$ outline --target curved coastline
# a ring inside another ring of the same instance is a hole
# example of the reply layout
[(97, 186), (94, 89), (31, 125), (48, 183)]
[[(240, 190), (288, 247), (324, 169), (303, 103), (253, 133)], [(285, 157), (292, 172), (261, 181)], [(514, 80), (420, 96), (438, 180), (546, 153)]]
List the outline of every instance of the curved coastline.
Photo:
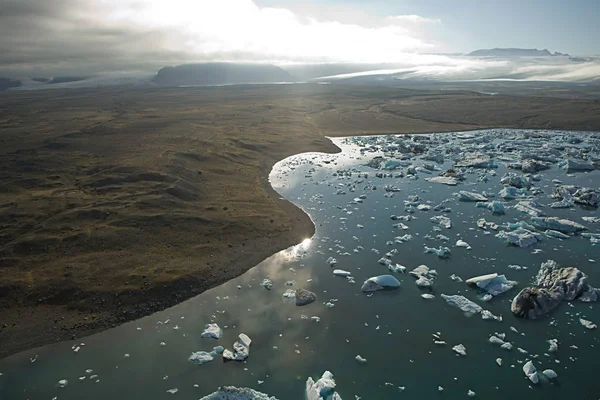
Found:
[[(119, 318), (118, 322), (101, 320), (94, 324), (76, 326), (58, 336), (49, 334), (33, 337), (29, 341), (12, 346), (8, 343), (0, 349), (0, 359), (11, 357), (20, 353), (63, 341), (76, 340), (98, 333), (167, 309), (188, 300), (241, 275), (253, 268), (269, 257), (314, 235), (315, 231), (315, 226), (310, 216), (302, 209), (286, 199), (272, 187), (269, 178), (271, 172), (276, 164), (288, 158), (302, 154), (312, 152), (327, 154), (336, 154), (342, 151), (330, 139), (326, 138), (328, 145), (313, 144), (309, 150), (303, 149), (297, 153), (291, 152), (279, 159), (273, 158), (264, 158), (260, 166), (259, 173), (259, 183), (268, 196), (270, 200), (283, 210), (290, 220), (291, 228), (286, 232), (273, 240), (266, 238), (255, 238), (244, 245), (254, 250), (251, 254), (222, 254), (215, 254), (216, 258), (235, 265), (235, 268), (228, 269), (226, 274), (212, 274), (208, 280), (200, 281), (183, 278), (172, 282), (167, 286), (161, 287), (149, 293), (149, 305), (143, 305), (134, 309), (134, 312), (126, 314)], [(233, 246), (239, 246), (243, 243), (232, 243)]]

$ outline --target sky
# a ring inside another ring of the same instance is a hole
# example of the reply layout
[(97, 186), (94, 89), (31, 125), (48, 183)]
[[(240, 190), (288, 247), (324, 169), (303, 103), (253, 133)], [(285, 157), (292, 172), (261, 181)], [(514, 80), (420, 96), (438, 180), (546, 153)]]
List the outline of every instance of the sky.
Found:
[(573, 54), (600, 54), (600, 27), (596, 20), (600, 14), (600, 0), (505, 0), (501, 1), (481, 0), (313, 0), (0, 0), (0, 76), (48, 76), (111, 73), (132, 73), (154, 71), (163, 66), (206, 61), (253, 61), (283, 63), (345, 62), (378, 63), (385, 62), (432, 66), (452, 64), (447, 58), (431, 58), (428, 53), (464, 53), (480, 48), (506, 47), (541, 48)]

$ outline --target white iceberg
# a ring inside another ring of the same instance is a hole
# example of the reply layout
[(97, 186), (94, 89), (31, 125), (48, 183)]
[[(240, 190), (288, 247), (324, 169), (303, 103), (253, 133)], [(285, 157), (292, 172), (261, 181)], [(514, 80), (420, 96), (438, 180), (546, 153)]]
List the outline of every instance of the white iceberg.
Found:
[(520, 247), (528, 247), (537, 243), (543, 240), (544, 236), (542, 234), (522, 228), (517, 229), (509, 232), (505, 231), (502, 231), (495, 235), (498, 238), (506, 240), (510, 244)]
[(372, 277), (366, 280), (363, 284), (361, 288), (362, 292), (371, 292), (386, 289), (395, 289), (400, 287), (400, 282), (396, 278), (391, 275), (379, 275), (381, 276)]
[(211, 338), (218, 339), (221, 337), (222, 333), (222, 329), (215, 323), (210, 323), (206, 325), (204, 331), (200, 334), (201, 338)]
[(452, 227), (452, 223), (450, 219), (450, 218), (443, 216), (435, 216), (430, 218), (430, 221), (447, 229), (449, 229)]
[(466, 356), (466, 349), (464, 345), (460, 344), (456, 345), (457, 346), (452, 347), (452, 350), (456, 352), (458, 354), (462, 356)]
[(215, 346), (212, 352), (200, 351), (192, 353), (188, 360), (189, 361), (195, 364), (200, 365), (204, 364), (211, 361), (220, 354), (224, 353), (224, 348), (221, 346)]
[(597, 328), (597, 325), (588, 320), (586, 320), (582, 318), (579, 319), (581, 325), (588, 329), (592, 330)]
[(276, 398), (249, 388), (238, 388), (231, 386), (222, 386), (224, 387), (219, 387), (217, 391), (207, 396), (201, 398), (200, 400), (277, 400)]
[(333, 272), (334, 275), (337, 276), (343, 277), (347, 277), (351, 275), (351, 272), (345, 270), (339, 269), (335, 269)]
[(505, 292), (511, 289), (518, 284), (516, 281), (510, 281), (506, 279), (505, 275), (499, 275), (495, 273), (474, 277), (466, 280), (467, 285), (474, 285), (484, 290), (493, 296), (496, 296)]
[(246, 359), (249, 355), (249, 347), (252, 341), (245, 333), (241, 333), (238, 340), (233, 344), (233, 351), (228, 350), (224, 350), (223, 355), (224, 358), (229, 360), (242, 361)]
[(455, 194), (458, 198), (460, 201), (479, 202), (487, 202), (488, 198), (479, 193), (464, 191), (459, 191), (459, 192)]
[(494, 214), (498, 214), (502, 215), (505, 214), (505, 208), (503, 203), (499, 201), (494, 201), (490, 202), (478, 202), (475, 207), (481, 208), (485, 208), (489, 210)]
[(456, 307), (460, 309), (464, 312), (466, 316), (471, 316), (475, 314), (479, 313), (483, 310), (482, 307), (471, 301), (461, 295), (448, 295), (442, 294), (441, 297), (451, 306)]
[(336, 384), (332, 373), (328, 371), (325, 371), (320, 379), (316, 382), (310, 377), (307, 379), (305, 393), (305, 400), (342, 400), (335, 390)]
[(564, 233), (574, 233), (586, 230), (588, 229), (586, 227), (576, 222), (556, 217), (531, 217), (531, 224), (535, 227), (539, 229), (546, 229), (555, 230)]
[(455, 246), (458, 247), (466, 248), (468, 250), (472, 249), (471, 248), (471, 247), (468, 243), (464, 241), (459, 239), (456, 243)]

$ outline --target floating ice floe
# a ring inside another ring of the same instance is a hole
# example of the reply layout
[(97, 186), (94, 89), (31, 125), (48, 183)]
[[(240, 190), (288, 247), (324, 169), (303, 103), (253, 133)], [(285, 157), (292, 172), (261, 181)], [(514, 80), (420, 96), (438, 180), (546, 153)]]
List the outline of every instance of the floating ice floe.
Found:
[(556, 339), (550, 339), (546, 342), (548, 342), (550, 346), (548, 350), (548, 352), (557, 352), (558, 350), (558, 340)]
[(582, 318), (580, 318), (579, 321), (581, 325), (590, 330), (598, 328), (597, 327), (597, 325), (588, 320), (586, 320)]
[(499, 201), (494, 201), (490, 202), (478, 202), (475, 207), (481, 208), (485, 208), (489, 210), (494, 214), (498, 214), (502, 215), (505, 214), (505, 208), (503, 203)]
[(460, 309), (464, 312), (466, 316), (471, 316), (475, 314), (479, 313), (483, 310), (482, 307), (471, 301), (461, 295), (448, 295), (442, 294), (441, 297), (451, 306), (456, 307)]
[(65, 379), (61, 379), (63, 380), (59, 380), (56, 386), (60, 388), (63, 388), (67, 386), (68, 385), (68, 381)]
[(339, 269), (335, 269), (333, 272), (334, 275), (336, 276), (345, 277), (349, 277), (351, 274), (351, 272), (345, 270)]
[(389, 266), (392, 262), (390, 259), (383, 257), (378, 260), (378, 263), (385, 266)]
[(332, 373), (328, 371), (325, 371), (321, 378), (316, 382), (310, 377), (307, 379), (305, 393), (305, 400), (342, 400), (338, 393), (335, 390), (336, 384)]
[(462, 356), (466, 356), (466, 348), (464, 345), (460, 344), (453, 346), (452, 349), (453, 351)]
[(241, 361), (245, 360), (249, 355), (249, 347), (252, 341), (245, 333), (241, 333), (238, 340), (233, 344), (233, 351), (226, 349), (223, 352), (223, 358), (228, 360)]
[(270, 290), (271, 290), (273, 286), (273, 282), (269, 279), (267, 278), (263, 279), (263, 280), (260, 285), (264, 287), (265, 289)]
[(501, 178), (500, 182), (502, 185), (514, 187), (519, 189), (524, 188), (528, 188), (530, 185), (529, 179), (527, 177), (510, 172), (506, 174)]
[(363, 284), (361, 288), (362, 292), (372, 292), (380, 290), (389, 289), (396, 289), (400, 287), (400, 282), (396, 278), (391, 275), (379, 275), (381, 276), (372, 277), (366, 280)]
[(337, 262), (337, 260), (335, 258), (331, 257), (329, 257), (326, 262), (331, 266), (334, 266)]
[(509, 200), (514, 199), (519, 197), (523, 197), (527, 195), (527, 189), (523, 188), (518, 188), (511, 186), (505, 186), (499, 193), (499, 197), (504, 198), (502, 199)]
[(355, 360), (362, 364), (363, 364), (367, 363), (367, 359), (362, 357), (363, 356), (357, 355), (355, 358)]
[(576, 222), (556, 217), (531, 217), (531, 225), (539, 229), (546, 229), (555, 230), (564, 233), (574, 233), (583, 231), (588, 229), (586, 227)]
[(435, 299), (435, 296), (431, 294), (427, 293), (425, 293), (421, 295), (422, 298), (427, 300), (431, 300)]
[(533, 361), (529, 361), (525, 363), (523, 367), (523, 371), (532, 383), (536, 384), (539, 382), (539, 378), (535, 367), (532, 362)]
[(574, 267), (559, 268), (554, 260), (549, 260), (542, 264), (535, 281), (536, 286), (523, 289), (513, 300), (511, 307), (512, 312), (518, 316), (533, 319), (538, 318), (546, 314), (558, 306), (562, 300), (571, 301), (576, 299), (586, 302), (596, 301), (598, 296), (598, 290), (590, 286), (587, 282), (587, 275)]
[(211, 352), (201, 351), (196, 352), (192, 353), (188, 360), (189, 361), (195, 364), (200, 365), (204, 364), (211, 361), (220, 354), (224, 353), (224, 348), (221, 346), (215, 346)]
[(505, 275), (499, 275), (496, 273), (489, 274), (475, 277), (466, 280), (466, 284), (476, 286), (482, 289), (488, 293), (493, 296), (497, 296), (511, 289), (518, 284), (516, 281), (510, 281), (506, 279)]
[(458, 247), (466, 248), (468, 250), (472, 249), (471, 248), (471, 246), (466, 242), (460, 239), (456, 242), (455, 246)]
[(459, 183), (457, 179), (453, 177), (441, 176), (435, 176), (437, 177), (425, 178), (425, 180), (429, 182), (443, 184), (451, 186), (455, 186)]
[[(600, 200), (600, 196), (596, 190), (591, 188), (575, 186), (573, 185), (562, 185), (555, 188), (553, 192), (552, 197), (560, 200), (571, 206), (575, 203), (591, 207), (598, 207)], [(556, 208), (562, 208), (561, 206)]]
[(429, 254), (434, 254), (443, 259), (448, 258), (450, 257), (451, 253), (450, 249), (448, 247), (444, 247), (440, 246), (439, 248), (435, 248), (425, 247), (424, 253)]
[(205, 325), (205, 328), (203, 332), (199, 335), (203, 338), (211, 338), (218, 339), (221, 337), (222, 333), (222, 329), (215, 323), (210, 323)]
[(460, 201), (475, 202), (487, 202), (488, 198), (478, 193), (466, 191), (459, 191), (459, 192), (455, 194), (458, 198)]
[(392, 264), (388, 265), (388, 269), (393, 272), (398, 273), (404, 273), (406, 269), (406, 267), (396, 263), (397, 264)]
[(503, 319), (502, 316), (497, 316), (491, 313), (490, 311), (486, 310), (482, 310), (481, 312), (481, 316), (483, 320), (493, 320), (497, 321), (502, 322)]
[(489, 228), (493, 230), (496, 230), (500, 227), (495, 223), (486, 221), (484, 218), (482, 218), (477, 221), (477, 226), (482, 229), (487, 230), (485, 229)]
[(571, 158), (570, 158), (558, 164), (559, 168), (561, 168), (568, 172), (571, 171), (590, 171), (595, 169), (594, 165), (589, 161), (580, 160), (576, 160)]
[(546, 230), (544, 233), (547, 237), (552, 238), (564, 240), (565, 239), (569, 239), (570, 237), (569, 235), (562, 233), (558, 231), (552, 230)]
[(544, 239), (544, 235), (533, 231), (522, 228), (517, 228), (516, 230), (510, 231), (501, 231), (495, 235), (496, 237), (504, 240), (508, 243), (520, 247), (528, 247), (537, 243)]
[(277, 400), (276, 398), (249, 388), (238, 388), (231, 386), (222, 386), (215, 392), (207, 396), (201, 398), (200, 400)]
[(443, 216), (435, 216), (430, 218), (430, 221), (447, 229), (449, 229), (452, 227), (452, 223), (450, 219), (450, 218)]
[(581, 236), (590, 240), (590, 242), (593, 246), (597, 246), (600, 245), (600, 233), (584, 233), (586, 232), (582, 233), (581, 232)]
[(430, 288), (433, 284), (434, 279), (437, 277), (437, 273), (435, 269), (430, 269), (425, 265), (421, 265), (409, 272), (409, 276), (410, 275), (419, 279), (415, 282), (418, 287)]
[(558, 375), (554, 370), (550, 369), (546, 369), (541, 373), (549, 379), (555, 379), (559, 376)]
[(495, 168), (494, 162), (490, 157), (486, 156), (477, 157), (473, 157), (464, 159), (459, 161), (455, 163), (455, 167), (483, 168)]
[(545, 213), (541, 210), (539, 209), (537, 204), (533, 201), (521, 201), (516, 204), (513, 208), (519, 211), (534, 217), (540, 217), (545, 216)]

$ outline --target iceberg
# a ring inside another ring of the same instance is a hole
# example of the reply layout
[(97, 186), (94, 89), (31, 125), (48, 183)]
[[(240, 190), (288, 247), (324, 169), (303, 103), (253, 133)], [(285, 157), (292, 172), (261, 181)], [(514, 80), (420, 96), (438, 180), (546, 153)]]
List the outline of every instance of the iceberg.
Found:
[(559, 376), (557, 374), (554, 370), (550, 369), (546, 369), (541, 373), (549, 379), (555, 379)]
[(466, 356), (466, 348), (464, 345), (460, 344), (453, 346), (452, 349), (453, 351), (462, 356)]
[(220, 354), (224, 353), (224, 348), (221, 346), (215, 346), (211, 352), (201, 351), (196, 352), (192, 353), (188, 360), (189, 361), (195, 364), (200, 365), (204, 364), (211, 361)]
[(474, 285), (484, 290), (488, 293), (493, 296), (497, 296), (511, 289), (518, 284), (516, 281), (510, 281), (506, 279), (505, 275), (499, 275), (496, 273), (491, 273), (493, 274), (484, 275), (471, 278), (466, 280), (467, 285)]
[(564, 233), (574, 233), (583, 231), (588, 229), (586, 227), (576, 222), (556, 217), (531, 217), (531, 224), (535, 227), (539, 229), (546, 229), (555, 230)]
[(513, 208), (519, 211), (534, 217), (538, 217), (545, 216), (544, 212), (538, 208), (536, 203), (532, 201), (521, 201), (516, 204)]
[(276, 398), (249, 388), (238, 388), (231, 386), (222, 386), (224, 387), (219, 387), (217, 391), (207, 396), (202, 397), (200, 400), (277, 400)]
[(527, 195), (527, 190), (521, 188), (521, 189), (514, 187), (510, 186), (506, 186), (499, 192), (499, 196), (505, 200), (509, 200), (514, 199), (518, 197), (522, 197)]
[(459, 191), (456, 195), (460, 201), (477, 202), (485, 202), (489, 199), (481, 194), (480, 194), (473, 192), (463, 191)]
[(452, 227), (452, 223), (450, 219), (450, 218), (443, 216), (435, 216), (430, 218), (430, 221), (447, 229), (449, 229)]
[(577, 160), (569, 158), (557, 165), (567, 171), (589, 171), (595, 169), (594, 165), (590, 161)]
[(438, 256), (440, 258), (445, 259), (450, 257), (451, 253), (450, 249), (448, 247), (444, 247), (440, 246), (439, 248), (433, 248), (425, 247), (424, 253), (429, 254), (434, 254)]
[(571, 301), (577, 299), (584, 302), (592, 302), (597, 300), (598, 296), (598, 290), (590, 286), (587, 281), (587, 275), (574, 267), (559, 268), (554, 260), (548, 260), (542, 264), (540, 269), (536, 277), (536, 287), (529, 287), (522, 290), (513, 300), (511, 307), (511, 311), (517, 316), (531, 319), (535, 319), (543, 316), (558, 306), (562, 300)]
[(426, 265), (419, 265), (418, 267), (409, 272), (409, 276), (410, 275), (417, 278), (416, 285), (419, 287), (430, 288), (432, 285), (434, 280), (437, 276), (437, 272), (433, 269), (429, 269)]
[(529, 378), (532, 383), (537, 384), (539, 380), (536, 370), (536, 369), (533, 365), (532, 361), (529, 361), (523, 365), (523, 371), (528, 378)]
[(466, 248), (468, 250), (472, 249), (471, 248), (471, 246), (466, 242), (460, 239), (456, 242), (455, 246), (458, 247)]
[(475, 207), (481, 208), (485, 208), (489, 210), (494, 214), (498, 214), (502, 215), (505, 214), (505, 208), (503, 203), (499, 201), (494, 201), (490, 202), (478, 202)]
[(372, 292), (385, 289), (396, 289), (400, 287), (400, 282), (396, 278), (391, 275), (379, 275), (381, 276), (372, 277), (366, 280), (363, 284), (361, 288), (362, 292)]
[(506, 240), (510, 244), (520, 247), (528, 247), (539, 242), (543, 240), (544, 236), (541, 234), (522, 228), (517, 228), (516, 230), (508, 232), (506, 231), (502, 231), (495, 235), (498, 238)]
[(333, 272), (334, 275), (336, 276), (347, 277), (351, 275), (352, 274), (348, 271), (347, 271), (340, 269), (335, 269)]
[(249, 355), (249, 347), (252, 341), (246, 334), (242, 333), (237, 337), (239, 338), (233, 345), (233, 351), (226, 349), (223, 352), (223, 358), (229, 360), (240, 361), (244, 361)]
[(264, 287), (265, 289), (270, 290), (271, 290), (273, 286), (273, 282), (269, 279), (267, 278), (263, 279), (263, 280), (260, 285)]
[(480, 306), (461, 295), (448, 295), (442, 294), (441, 297), (451, 306), (456, 307), (460, 309), (464, 312), (466, 316), (471, 316), (475, 314), (479, 313), (483, 310)]
[(579, 319), (581, 325), (590, 330), (598, 328), (597, 327), (597, 325), (588, 320), (586, 320), (582, 318)]
[(494, 162), (490, 157), (486, 156), (482, 156), (480, 157), (473, 157), (464, 159), (457, 162), (455, 164), (456, 167), (485, 168), (495, 168)]
[(221, 337), (222, 333), (222, 329), (215, 323), (210, 323), (205, 325), (205, 329), (204, 330), (201, 334), (201, 338), (211, 338), (218, 339)]
[(501, 178), (500, 183), (505, 186), (509, 186), (514, 187), (519, 189), (524, 188), (528, 188), (530, 185), (529, 179), (524, 176), (515, 174), (511, 172), (506, 174)]
[(342, 400), (335, 390), (336, 384), (332, 373), (328, 371), (325, 371), (320, 379), (318, 379), (316, 383), (310, 376), (306, 381), (305, 398), (307, 400)]
[(438, 183), (447, 185), (451, 186), (455, 186), (458, 184), (458, 180), (456, 178), (452, 177), (440, 176), (435, 176), (437, 177), (425, 178), (426, 181), (434, 183)]

